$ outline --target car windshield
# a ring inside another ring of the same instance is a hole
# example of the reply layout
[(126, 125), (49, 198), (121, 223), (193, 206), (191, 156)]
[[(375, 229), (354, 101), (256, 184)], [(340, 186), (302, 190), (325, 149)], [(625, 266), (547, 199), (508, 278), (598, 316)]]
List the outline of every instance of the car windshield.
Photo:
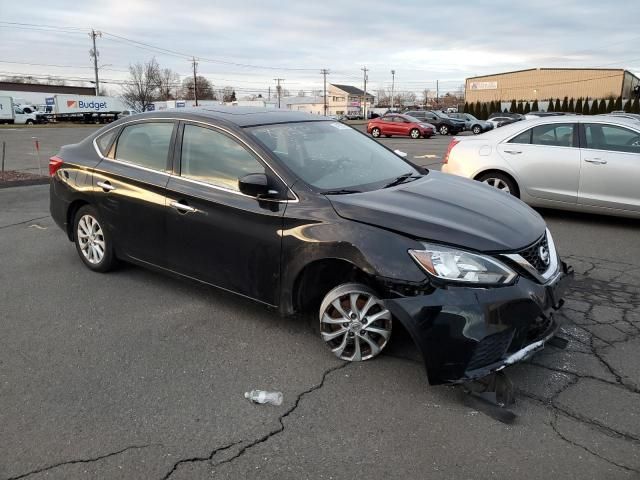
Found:
[(469, 120), (474, 121), (478, 119), (474, 116), (470, 114), (465, 114), (467, 120)]
[(396, 155), (374, 141), (343, 123), (322, 121), (297, 123), (266, 125), (246, 129), (296, 175), (311, 186), (323, 191), (348, 190), (360, 191), (378, 189), (401, 176), (419, 174), (416, 169)]
[(441, 118), (449, 118), (448, 115), (445, 114), (441, 112), (433, 111), (433, 113), (437, 116)]

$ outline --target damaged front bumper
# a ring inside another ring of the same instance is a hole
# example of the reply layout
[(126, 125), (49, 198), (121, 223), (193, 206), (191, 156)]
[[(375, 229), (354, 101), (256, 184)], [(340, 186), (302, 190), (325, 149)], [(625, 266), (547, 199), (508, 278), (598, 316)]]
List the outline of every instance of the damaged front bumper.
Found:
[(512, 286), (492, 288), (454, 287), (433, 289), (432, 293), (386, 299), (385, 303), (394, 316), (407, 329), (423, 356), (430, 384), (437, 384), (466, 382), (483, 377), (510, 365), (524, 360), (543, 348), (546, 342), (556, 334), (558, 326), (553, 312), (562, 306), (564, 293), (574, 271), (562, 261), (557, 274), (544, 285), (522, 275)]

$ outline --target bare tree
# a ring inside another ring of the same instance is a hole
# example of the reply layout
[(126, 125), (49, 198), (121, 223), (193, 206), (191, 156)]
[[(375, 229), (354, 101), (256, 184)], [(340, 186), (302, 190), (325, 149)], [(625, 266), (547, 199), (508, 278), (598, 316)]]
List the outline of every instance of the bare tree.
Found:
[(138, 109), (144, 112), (152, 102), (158, 98), (158, 94), (160, 73), (160, 68), (154, 57), (144, 64), (138, 63), (129, 66), (130, 77), (123, 87), (123, 97), (126, 103), (132, 108)]
[(376, 96), (377, 100), (377, 105), (380, 107), (389, 107), (391, 103), (391, 98), (390, 93), (389, 93), (383, 89), (379, 89), (377, 92)]
[(180, 79), (179, 73), (175, 72), (169, 68), (162, 68), (159, 73), (159, 96), (160, 100), (171, 100), (176, 98)]
[(229, 86), (225, 86), (223, 90), (223, 95), (222, 100), (225, 102), (231, 102), (236, 101), (236, 95), (234, 90), (233, 87)]
[(422, 93), (422, 101), (424, 106), (426, 106), (427, 105), (429, 101), (429, 97), (430, 91), (429, 89), (424, 89)]
[[(196, 78), (197, 94), (199, 100), (216, 100), (218, 97), (211, 84), (204, 76), (197, 76)], [(194, 85), (193, 77), (187, 77), (183, 80), (180, 94), (184, 99), (191, 100), (195, 99), (193, 84)]]

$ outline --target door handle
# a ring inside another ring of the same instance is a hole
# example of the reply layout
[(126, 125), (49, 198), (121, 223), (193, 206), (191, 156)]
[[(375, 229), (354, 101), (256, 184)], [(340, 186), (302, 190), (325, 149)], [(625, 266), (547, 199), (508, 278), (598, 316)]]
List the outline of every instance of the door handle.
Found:
[(584, 161), (589, 163), (601, 165), (603, 164), (607, 164), (607, 161), (600, 158), (594, 158), (592, 159), (584, 159)]
[(112, 185), (109, 181), (101, 182), (103, 181), (98, 181), (96, 184), (106, 192), (112, 191), (116, 189), (116, 187)]
[(521, 152), (523, 151), (508, 150), (506, 150), (503, 152), (514, 155), (519, 154), (523, 153)]
[(198, 211), (196, 208), (190, 206), (180, 202), (176, 201), (171, 201), (170, 206), (178, 211), (178, 212), (183, 213), (194, 213)]

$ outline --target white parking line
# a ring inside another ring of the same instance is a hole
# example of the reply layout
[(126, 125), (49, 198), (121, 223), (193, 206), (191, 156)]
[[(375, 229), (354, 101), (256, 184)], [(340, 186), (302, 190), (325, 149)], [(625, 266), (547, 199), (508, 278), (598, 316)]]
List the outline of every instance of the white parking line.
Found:
[(438, 155), (430, 154), (426, 154), (424, 155), (414, 156), (414, 158), (439, 158), (439, 156)]

